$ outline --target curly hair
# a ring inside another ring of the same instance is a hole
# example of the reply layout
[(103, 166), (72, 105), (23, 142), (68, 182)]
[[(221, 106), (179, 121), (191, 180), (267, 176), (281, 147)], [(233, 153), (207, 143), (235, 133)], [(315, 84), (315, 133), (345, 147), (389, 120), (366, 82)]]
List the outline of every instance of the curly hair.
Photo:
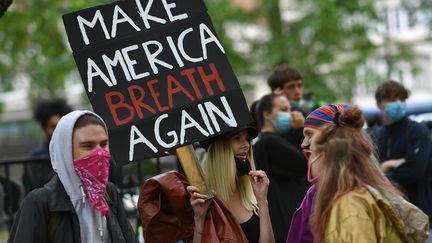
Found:
[(73, 110), (67, 103), (65, 99), (61, 98), (54, 98), (56, 99), (45, 100), (41, 100), (35, 104), (33, 111), (33, 116), (36, 121), (40, 124), (43, 129), (45, 129), (48, 121), (51, 117), (57, 115), (61, 117), (65, 115)]
[(410, 91), (404, 87), (401, 83), (391, 80), (389, 80), (379, 85), (375, 93), (375, 98), (377, 103), (381, 103), (383, 101), (392, 101), (399, 100), (404, 101), (409, 97), (410, 93)]
[(283, 88), (284, 84), (287, 82), (292, 81), (303, 80), (303, 78), (299, 71), (298, 71), (289, 65), (287, 64), (282, 64), (284, 65), (277, 66), (273, 71), (269, 77), (267, 81), (267, 82), (271, 89), (273, 91), (278, 88)]

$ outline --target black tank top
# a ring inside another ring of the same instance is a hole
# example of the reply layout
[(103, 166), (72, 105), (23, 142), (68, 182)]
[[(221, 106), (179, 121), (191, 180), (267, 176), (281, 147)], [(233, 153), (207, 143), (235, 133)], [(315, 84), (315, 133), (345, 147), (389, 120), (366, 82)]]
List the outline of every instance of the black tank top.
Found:
[(250, 243), (256, 243), (259, 241), (260, 231), (259, 218), (257, 214), (253, 213), (251, 217), (248, 221), (245, 222), (240, 224), (241, 227), (247, 238), (249, 242)]

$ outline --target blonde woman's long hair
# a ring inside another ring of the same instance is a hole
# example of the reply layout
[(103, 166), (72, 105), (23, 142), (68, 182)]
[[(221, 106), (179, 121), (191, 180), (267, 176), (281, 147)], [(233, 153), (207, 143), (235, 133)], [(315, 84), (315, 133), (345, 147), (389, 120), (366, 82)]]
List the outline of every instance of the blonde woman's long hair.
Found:
[[(237, 179), (236, 172), (236, 168), (233, 151), (229, 140), (219, 139), (209, 146), (206, 160), (203, 167), (204, 172), (208, 183), (211, 188), (216, 191), (219, 196), (227, 202), (228, 202), (233, 193), (237, 191), (240, 196), (242, 206), (249, 211), (255, 211), (257, 208), (257, 204), (250, 181), (249, 180), (248, 176), (242, 176)], [(250, 164), (251, 169), (255, 171), (255, 166), (253, 158), (252, 146), (251, 146), (247, 157)]]
[(318, 153), (321, 154), (319, 179), (317, 183), (317, 190), (313, 204), (312, 213), (310, 223), (315, 235), (315, 242), (322, 242), (324, 237), (332, 206), (341, 196), (369, 185), (381, 191), (390, 191), (397, 194), (401, 194), (385, 177), (378, 164), (374, 152), (374, 147), (368, 134), (363, 131), (364, 119), (361, 110), (356, 107), (350, 107), (350, 108), (335, 116), (335, 123), (324, 126), (315, 141), (315, 147)]

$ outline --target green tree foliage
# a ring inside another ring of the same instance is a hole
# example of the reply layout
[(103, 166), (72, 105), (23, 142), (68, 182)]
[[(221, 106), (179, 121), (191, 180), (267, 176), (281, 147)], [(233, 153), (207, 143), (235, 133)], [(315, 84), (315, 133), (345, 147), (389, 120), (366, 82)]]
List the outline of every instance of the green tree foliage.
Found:
[[(222, 19), (226, 21), (241, 21), (264, 26), (269, 30), (270, 36), (267, 42), (261, 43), (251, 43), (254, 55), (249, 54), (243, 55), (243, 62), (239, 68), (236, 63), (232, 64), (236, 70), (245, 71), (245, 73), (259, 73), (267, 75), (276, 64), (288, 63), (301, 71), (304, 76), (306, 87), (315, 90), (319, 98), (332, 101), (337, 98), (347, 100), (351, 98), (357, 75), (357, 69), (377, 50), (368, 37), (368, 31), (372, 31), (381, 20), (374, 9), (374, 0), (355, 1), (333, 0), (325, 0), (289, 1), (291, 4), (286, 10), (296, 17), (283, 22), (280, 0), (262, 0), (256, 9), (242, 14), (233, 11), (217, 12), (222, 15), (212, 14), (213, 19)], [(222, 0), (207, 1), (210, 9), (216, 6), (226, 5), (226, 1)], [(219, 34), (224, 32), (219, 28)], [(224, 22), (215, 21), (219, 24)]]
[[(289, 21), (282, 21), (280, 5), (279, 0), (261, 0), (258, 6), (252, 10), (246, 10), (232, 5), (230, 0), (205, 0), (211, 17), (225, 48), (231, 64), (238, 75), (247, 74), (252, 75), (256, 74), (267, 75), (276, 64), (288, 63), (297, 68), (304, 74), (306, 88), (313, 88), (321, 99), (333, 100), (337, 97), (341, 99), (350, 99), (356, 80), (356, 71), (376, 49), (367, 36), (368, 31), (372, 30), (380, 20), (375, 11), (373, 0), (354, 1), (336, 0), (301, 0), (288, 1), (293, 4), (288, 10), (299, 16)], [(16, 0), (0, 21), (0, 91), (10, 89), (13, 78), (18, 74), (24, 74), (31, 78), (31, 94), (33, 98), (56, 94), (64, 88), (64, 81), (76, 68), (68, 46), (61, 18), (61, 14), (84, 8), (111, 2), (99, 0)], [(237, 43), (227, 36), (227, 27), (228, 23), (253, 24), (265, 28), (269, 34), (265, 41), (245, 40), (251, 48), (247, 53), (239, 51), (234, 48)]]
[(62, 14), (75, 10), (100, 4), (107, 1), (85, 0), (39, 0), (35, 1), (31, 0), (22, 0), (18, 1), (14, 1), (12, 5), (0, 20), (0, 91), (6, 91), (12, 88), (14, 77), (19, 74), (26, 75), (30, 78), (30, 92), (31, 98), (35, 98), (53, 96), (63, 90), (65, 79), (75, 67), (74, 61), (68, 46), (64, 29), (61, 18)]

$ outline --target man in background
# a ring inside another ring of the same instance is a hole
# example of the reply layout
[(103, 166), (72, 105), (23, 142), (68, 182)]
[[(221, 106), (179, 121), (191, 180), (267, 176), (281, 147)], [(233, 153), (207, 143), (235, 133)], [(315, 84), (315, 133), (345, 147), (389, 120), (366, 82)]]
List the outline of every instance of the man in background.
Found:
[(394, 81), (387, 81), (379, 85), (375, 93), (375, 97), (378, 107), (381, 111), (383, 119), (383, 126), (373, 131), (372, 136), (375, 140), (380, 161), (381, 168), (392, 181), (396, 183), (405, 194), (408, 200), (412, 203), (417, 206), (430, 216), (432, 216), (432, 189), (430, 157), (431, 143), (428, 128), (423, 124), (412, 120), (407, 117), (407, 110), (406, 101), (410, 93), (401, 83)]
[(38, 157), (46, 157), (48, 160), (41, 162), (27, 163), (24, 168), (23, 181), (24, 186), (27, 193), (34, 189), (42, 186), (49, 181), (54, 174), (49, 158), (49, 143), (56, 126), (61, 117), (73, 110), (67, 103), (66, 100), (59, 98), (48, 100), (41, 100), (34, 106), (33, 113), (33, 117), (40, 125), (44, 133), (45, 138), (33, 152), (31, 156)]
[(287, 64), (283, 64), (274, 68), (273, 72), (269, 75), (267, 82), (271, 89), (272, 93), (284, 94), (290, 102), (292, 111), (300, 111), (305, 118), (309, 114), (314, 105), (311, 100), (313, 93), (304, 94), (303, 77), (299, 71)]

